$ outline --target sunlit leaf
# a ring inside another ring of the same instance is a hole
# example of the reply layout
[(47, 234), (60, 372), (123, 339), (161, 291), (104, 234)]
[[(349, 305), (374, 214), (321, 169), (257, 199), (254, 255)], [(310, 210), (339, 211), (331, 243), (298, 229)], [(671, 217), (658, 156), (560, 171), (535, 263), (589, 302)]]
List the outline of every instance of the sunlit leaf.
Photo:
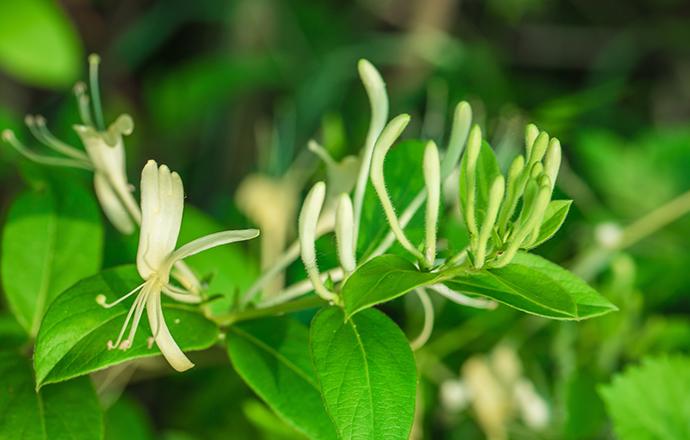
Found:
[[(34, 359), (37, 386), (58, 382), (89, 373), (128, 360), (158, 355), (161, 351), (154, 345), (149, 350), (147, 340), (151, 335), (147, 317), (143, 317), (131, 348), (125, 351), (117, 349), (107, 350), (107, 341), (116, 339), (134, 298), (129, 299), (109, 309), (104, 308), (95, 301), (99, 294), (105, 295), (107, 302), (112, 302), (142, 282), (133, 265), (103, 271), (99, 274), (81, 281), (60, 295), (51, 305), (46, 314), (37, 338)], [(163, 306), (165, 320), (175, 340), (183, 351), (201, 350), (211, 346), (218, 340), (218, 328), (205, 318), (194, 308), (178, 303), (164, 301)]]
[(64, 439), (103, 439), (103, 417), (99, 402), (90, 380), (86, 378), (80, 378), (46, 387), (37, 393), (34, 387), (30, 360), (18, 354), (0, 351), (0, 439), (34, 439), (41, 440)]
[(15, 2), (8, 1), (0, 2), (0, 68), (20, 80), (33, 85), (52, 87), (62, 87), (69, 86), (78, 79), (84, 62), (83, 51), (79, 37), (72, 23), (56, 2), (40, 0), (24, 0)]
[(465, 272), (444, 283), (453, 289), (465, 293), (487, 297), (525, 312), (554, 319), (575, 320), (585, 319), (605, 314), (617, 310), (608, 300), (576, 276), (559, 266), (533, 254), (519, 253), (512, 262), (504, 267), (478, 271)]
[(326, 407), (342, 439), (405, 439), (409, 437), (414, 416), (416, 385), (417, 380), (414, 357), (407, 340), (398, 326), (379, 310), (367, 309), (347, 320), (342, 310), (332, 306), (319, 312), (312, 321), (310, 338), (313, 360)]
[(4, 291), (10, 308), (19, 323), (33, 336), (37, 333), (41, 319), (50, 302), (61, 292), (82, 278), (92, 275), (100, 269), (103, 232), (98, 206), (93, 196), (87, 189), (66, 180), (56, 180), (53, 185), (22, 193), (11, 205), (3, 231), (1, 272)]
[(534, 248), (540, 245), (555, 235), (562, 225), (568, 214), (572, 201), (573, 200), (554, 200), (548, 204), (539, 232), (537, 240), (529, 248)]
[(321, 397), (318, 382), (314, 372), (309, 351), (308, 330), (305, 326), (289, 318), (268, 318), (234, 325), (229, 330), (227, 338), (229, 355), (236, 370), (257, 394), (278, 414), (292, 426), (312, 438), (326, 439), (337, 438), (335, 429), (324, 407)]
[(690, 358), (683, 356), (674, 357), (647, 358), (638, 366), (629, 367), (624, 373), (615, 377), (611, 384), (601, 387), (600, 391), (605, 401), (609, 414), (613, 420), (615, 431), (620, 439), (631, 440), (680, 439), (690, 438), (690, 395), (687, 391), (690, 387)]
[(361, 310), (383, 302), (389, 301), (402, 295), (417, 287), (433, 283), (442, 277), (438, 273), (422, 272), (406, 259), (395, 255), (382, 255), (367, 262), (352, 273), (343, 286), (342, 293), (346, 314), (350, 317)]

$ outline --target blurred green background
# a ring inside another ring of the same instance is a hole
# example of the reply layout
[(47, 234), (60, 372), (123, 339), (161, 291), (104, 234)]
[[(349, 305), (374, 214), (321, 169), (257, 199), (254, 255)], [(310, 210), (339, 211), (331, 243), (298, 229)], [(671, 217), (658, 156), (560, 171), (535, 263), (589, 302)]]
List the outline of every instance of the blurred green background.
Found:
[[(316, 136), (336, 158), (360, 151), (369, 119), (367, 98), (357, 76), (356, 60), (366, 57), (383, 72), (391, 99), (391, 114), (412, 113), (414, 122), (407, 135), (445, 141), (454, 105), (462, 98), (471, 102), (475, 115), (504, 164), (520, 149), (524, 123), (533, 122), (561, 139), (566, 160), (556, 189), (559, 197), (575, 199), (571, 214), (558, 236), (537, 251), (581, 274), (620, 307), (621, 312), (580, 324), (562, 324), (520, 315), (504, 308), (489, 314), (446, 304), (439, 306), (435, 334), (418, 356), (421, 372), (421, 413), (416, 437), (483, 439), (481, 425), (471, 411), (453, 410), (437, 392), (443, 382), (457, 375), (470, 355), (490, 352), (497, 343), (508, 344), (519, 353), (524, 371), (552, 409), (549, 425), (537, 438), (607, 438), (612, 430), (597, 386), (610, 382), (613, 374), (647, 356), (690, 351), (690, 217), (684, 216), (688, 203), (666, 204), (690, 189), (690, 2), (679, 0), (598, 1), (492, 0), (361, 0), (357, 1), (199, 0), (146, 1), (26, 0), (0, 2), (0, 126), (14, 129), (30, 146), (28, 131), (21, 126), (25, 113), (43, 113), (56, 135), (78, 145), (70, 125), (78, 119), (71, 86), (86, 75), (86, 55), (94, 51), (102, 56), (101, 81), (107, 121), (124, 111), (132, 114), (137, 128), (126, 141), (130, 179), (135, 182), (141, 166), (151, 157), (181, 172), (189, 200), (233, 228), (248, 223), (233, 202), (239, 184), (250, 172), (281, 177), (295, 161), (316, 168), (316, 159), (305, 152), (307, 140)], [(207, 366), (189, 374), (156, 380), (135, 380), (108, 413), (107, 438), (295, 438), (212, 352)], [(3, 212), (23, 183), (18, 170), (26, 164), (5, 144), (0, 151), (0, 193)], [(419, 326), (419, 306), (412, 297), (387, 309), (413, 336)], [(623, 246), (610, 246), (611, 240), (631, 224), (645, 232)], [(535, 438), (536, 434), (510, 421), (510, 438)], [(655, 212), (667, 215), (659, 223), (646, 215)]]

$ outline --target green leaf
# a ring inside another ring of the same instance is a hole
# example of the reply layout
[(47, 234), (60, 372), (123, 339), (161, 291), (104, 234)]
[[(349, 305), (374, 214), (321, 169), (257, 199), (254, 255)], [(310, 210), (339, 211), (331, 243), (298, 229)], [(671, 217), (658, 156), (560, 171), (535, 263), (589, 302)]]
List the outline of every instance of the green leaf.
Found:
[[(422, 162), (425, 142), (417, 140), (408, 140), (400, 143), (390, 150), (386, 157), (384, 164), (384, 174), (389, 195), (398, 215), (403, 212), (424, 187)], [(373, 186), (368, 182), (363, 204), (361, 220), (357, 246), (359, 259), (369, 255), (380, 243), (390, 230), (390, 226), (387, 221)], [(424, 218), (423, 209), (419, 209), (417, 213), (405, 229), (406, 234), (413, 243), (421, 242), (424, 237)]]
[(398, 326), (385, 315), (376, 309), (368, 309), (347, 320), (342, 310), (334, 307), (321, 310), (312, 321), (310, 334), (312, 354), (324, 401), (342, 439), (405, 439), (409, 437), (414, 415), (416, 384), (417, 380), (414, 356), (404, 335)]
[(29, 338), (24, 330), (16, 321), (13, 316), (12, 316), (3, 312), (0, 315), (0, 346), (4, 349), (13, 348), (17, 348), (28, 342)]
[(71, 85), (79, 76), (83, 62), (83, 50), (76, 30), (66, 15), (59, 7), (57, 3), (41, 0), (23, 0), (19, 2), (0, 2), (0, 68), (18, 79), (33, 85), (52, 87), (62, 87)]
[(337, 438), (335, 428), (324, 407), (309, 351), (308, 330), (305, 326), (294, 320), (286, 317), (261, 319), (231, 326), (227, 335), (228, 353), (237, 372), (264, 401), (289, 424), (311, 438), (325, 439)]
[(118, 399), (105, 413), (105, 440), (155, 440), (153, 429), (145, 411), (136, 401), (123, 396)]
[[(58, 382), (89, 373), (128, 360), (157, 355), (161, 353), (155, 345), (149, 350), (146, 339), (152, 335), (146, 318), (142, 318), (131, 349), (125, 350), (107, 350), (107, 341), (116, 339), (134, 298), (129, 299), (107, 310), (96, 302), (97, 295), (104, 294), (107, 302), (112, 302), (128, 292), (142, 282), (133, 265), (105, 270), (99, 274), (81, 281), (60, 295), (51, 305), (46, 314), (37, 338), (34, 360), (37, 386)], [(176, 342), (183, 351), (201, 350), (212, 346), (218, 339), (218, 328), (190, 306), (172, 302), (163, 302), (164, 317)]]
[(50, 302), (60, 293), (80, 279), (97, 273), (100, 268), (103, 234), (98, 206), (92, 194), (80, 185), (56, 179), (53, 185), (47, 185), (37, 190), (22, 193), (11, 205), (3, 232), (1, 272), (3, 286), (9, 307), (20, 324), (32, 335), (36, 335), (43, 315)]
[(9, 352), (0, 352), (0, 438), (5, 439), (86, 439), (90, 440), (103, 438), (103, 427), (102, 412), (93, 386), (88, 378), (81, 378), (44, 388), (38, 393), (34, 391), (34, 382), (31, 371), (30, 361), (18, 354)]
[[(502, 175), (496, 158), (492, 148), (486, 141), (483, 141), (481, 147), (477, 162), (475, 173), (476, 179), (475, 216), (477, 225), (482, 225), (489, 199), (489, 194), (491, 186), (496, 177)], [(465, 206), (467, 198), (466, 175), (467, 172), (466, 153), (461, 161), (460, 178), (460, 196), (461, 206)]]
[(530, 249), (538, 247), (546, 241), (553, 237), (563, 224), (568, 214), (572, 201), (573, 200), (553, 200), (548, 205), (541, 225), (537, 240), (529, 247)]
[[(242, 243), (212, 248), (184, 260), (200, 278), (208, 280), (207, 291), (209, 295), (222, 294), (221, 298), (215, 299), (205, 306), (213, 313), (223, 313), (228, 311), (235, 302), (237, 294), (248, 289), (260, 272), (257, 262), (247, 256)], [(178, 242), (178, 246), (205, 235), (228, 229), (197, 208), (186, 205)]]
[(561, 267), (538, 256), (526, 253), (518, 253), (512, 262), (504, 267), (472, 272), (466, 272), (444, 283), (454, 290), (487, 297), (525, 312), (553, 319), (580, 320), (602, 315), (618, 309), (614, 305), (579, 278)]
[(348, 318), (365, 308), (397, 298), (413, 289), (421, 286), (435, 283), (442, 276), (438, 273), (422, 272), (407, 260), (402, 257), (394, 255), (382, 255), (367, 262), (352, 273), (343, 286), (342, 294), (346, 314)]
[(605, 401), (608, 412), (612, 419), (617, 436), (623, 440), (690, 439), (690, 372), (690, 359), (686, 356), (674, 356), (676, 357), (645, 358), (641, 365), (630, 367), (622, 374), (616, 376), (611, 384), (600, 387), (600, 391)]

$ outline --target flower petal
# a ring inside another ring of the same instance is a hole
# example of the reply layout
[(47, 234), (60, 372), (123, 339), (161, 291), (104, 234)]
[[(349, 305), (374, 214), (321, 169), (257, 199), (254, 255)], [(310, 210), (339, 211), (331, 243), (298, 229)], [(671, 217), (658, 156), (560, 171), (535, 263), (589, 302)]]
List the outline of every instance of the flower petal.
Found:
[(244, 230), (230, 230), (216, 233), (205, 236), (192, 241), (182, 246), (171, 254), (170, 259), (171, 264), (177, 261), (211, 248), (221, 245), (235, 242), (248, 240), (257, 237), (261, 232), (256, 229), (246, 229)]
[(161, 296), (160, 292), (152, 292), (147, 299), (147, 313), (152, 334), (154, 335), (154, 340), (168, 363), (176, 370), (180, 372), (185, 371), (195, 366), (185, 355), (174, 340), (165, 322), (162, 310), (161, 301)]
[(117, 196), (112, 188), (109, 184), (106, 177), (100, 172), (94, 173), (94, 186), (96, 195), (103, 210), (106, 216), (115, 227), (119, 231), (124, 234), (131, 234), (134, 229), (134, 224), (130, 216), (120, 200)]
[(140, 275), (145, 279), (160, 269), (174, 249), (178, 237), (183, 211), (183, 202), (184, 194), (182, 182), (178, 174), (170, 171), (166, 165), (157, 166), (156, 162), (151, 160), (147, 163), (142, 172), (141, 185), (141, 198), (142, 220), (137, 260), (137, 265)]

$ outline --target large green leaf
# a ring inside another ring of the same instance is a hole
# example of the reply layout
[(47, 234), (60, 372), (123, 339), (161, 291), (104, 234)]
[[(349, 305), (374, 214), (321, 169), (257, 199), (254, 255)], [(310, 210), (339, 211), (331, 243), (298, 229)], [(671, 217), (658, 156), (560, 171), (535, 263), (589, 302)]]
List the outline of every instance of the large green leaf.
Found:
[[(386, 184), (391, 200), (399, 215), (403, 212), (416, 196), (424, 189), (423, 172), (422, 164), (425, 142), (417, 140), (408, 140), (398, 144), (388, 152), (384, 164), (384, 171)], [(377, 195), (373, 187), (369, 181), (364, 199), (357, 247), (359, 256), (367, 256), (375, 249), (390, 230), (390, 226), (387, 221)], [(414, 243), (421, 242), (424, 236), (424, 220), (423, 209), (419, 209), (417, 214), (405, 229), (408, 238)]]
[(24, 0), (15, 2), (9, 1), (0, 2), (0, 68), (18, 79), (34, 85), (53, 87), (64, 87), (72, 84), (78, 77), (84, 62), (81, 44), (76, 31), (65, 14), (55, 2), (40, 0)]
[(291, 425), (311, 438), (325, 439), (337, 438), (335, 428), (324, 407), (309, 351), (309, 336), (307, 327), (294, 320), (286, 317), (261, 319), (235, 325), (229, 329), (227, 338), (229, 355), (236, 370), (257, 394), (268, 403), (271, 408)]
[(615, 377), (611, 384), (601, 387), (600, 391), (605, 401), (609, 414), (613, 420), (616, 433), (621, 440), (686, 439), (690, 438), (690, 368), (690, 360), (687, 356), (646, 358), (641, 365), (628, 368), (624, 373)]
[(137, 401), (131, 399), (126, 396), (122, 396), (105, 412), (105, 440), (154, 440), (155, 438), (151, 422), (148, 418), (146, 411), (139, 405)]
[(0, 352), (0, 438), (5, 439), (47, 440), (58, 439), (95, 440), (103, 438), (103, 415), (96, 395), (89, 378), (80, 378), (47, 387), (37, 393), (34, 389), (34, 381), (32, 375), (30, 361), (18, 354), (10, 352)]
[(406, 259), (395, 255), (382, 255), (371, 260), (361, 266), (348, 278), (343, 287), (342, 294), (346, 315), (350, 317), (361, 310), (383, 302), (389, 301), (402, 295), (417, 287), (434, 283), (442, 277), (439, 273), (422, 272)]
[(15, 348), (19, 347), (28, 342), (29, 338), (23, 328), (18, 324), (13, 316), (7, 313), (0, 312), (0, 346), (4, 349)]
[(98, 272), (100, 267), (103, 233), (98, 206), (92, 194), (81, 186), (63, 179), (35, 190), (22, 193), (11, 205), (3, 232), (1, 269), (3, 286), (9, 307), (20, 324), (33, 336), (37, 333), (41, 319), (50, 302), (61, 292), (79, 280)]
[[(146, 318), (142, 318), (136, 337), (131, 348), (125, 351), (107, 349), (107, 341), (116, 339), (134, 298), (129, 299), (109, 309), (100, 306), (96, 301), (97, 295), (104, 294), (108, 303), (112, 302), (142, 282), (133, 266), (126, 266), (104, 271), (99, 274), (81, 281), (56, 298), (47, 311), (37, 338), (34, 360), (37, 387), (65, 380), (92, 372), (127, 360), (156, 355), (160, 353), (155, 345), (149, 350), (146, 339), (152, 335)], [(164, 302), (164, 317), (176, 342), (185, 351), (205, 349), (213, 345), (218, 339), (218, 328), (195, 309), (178, 303)]]
[(579, 278), (561, 267), (538, 256), (526, 253), (519, 253), (510, 264), (502, 268), (489, 269), (476, 272), (472, 271), (465, 272), (446, 282), (449, 287), (458, 291), (490, 298), (525, 312), (554, 319), (577, 320), (585, 319), (605, 314), (618, 309), (614, 305)]
[(539, 232), (537, 240), (529, 248), (535, 248), (543, 243), (553, 237), (560, 228), (567, 217), (572, 201), (573, 200), (555, 200), (550, 202), (546, 209), (542, 223)]
[[(245, 242), (216, 247), (190, 257), (184, 260), (194, 271), (200, 277), (208, 280), (207, 292), (211, 295), (221, 294), (220, 298), (215, 299), (206, 306), (212, 313), (224, 313), (235, 303), (237, 294), (246, 290), (253, 282), (260, 272), (258, 262), (247, 255), (244, 248)], [(225, 228), (211, 217), (195, 207), (186, 205), (178, 243), (178, 246), (205, 235), (221, 231)]]
[[(501, 174), (498, 163), (492, 148), (487, 142), (483, 141), (477, 161), (475, 173), (476, 182), (475, 189), (475, 217), (477, 225), (482, 225), (489, 199), (490, 188), (497, 176)], [(465, 206), (467, 197), (466, 175), (467, 171), (467, 162), (465, 153), (461, 162), (460, 175), (460, 196), (461, 206)]]
[(342, 310), (336, 306), (320, 311), (312, 321), (310, 335), (312, 354), (324, 401), (342, 439), (408, 439), (414, 416), (416, 382), (415, 360), (406, 338), (398, 326), (385, 315), (376, 309), (367, 309), (347, 320)]

